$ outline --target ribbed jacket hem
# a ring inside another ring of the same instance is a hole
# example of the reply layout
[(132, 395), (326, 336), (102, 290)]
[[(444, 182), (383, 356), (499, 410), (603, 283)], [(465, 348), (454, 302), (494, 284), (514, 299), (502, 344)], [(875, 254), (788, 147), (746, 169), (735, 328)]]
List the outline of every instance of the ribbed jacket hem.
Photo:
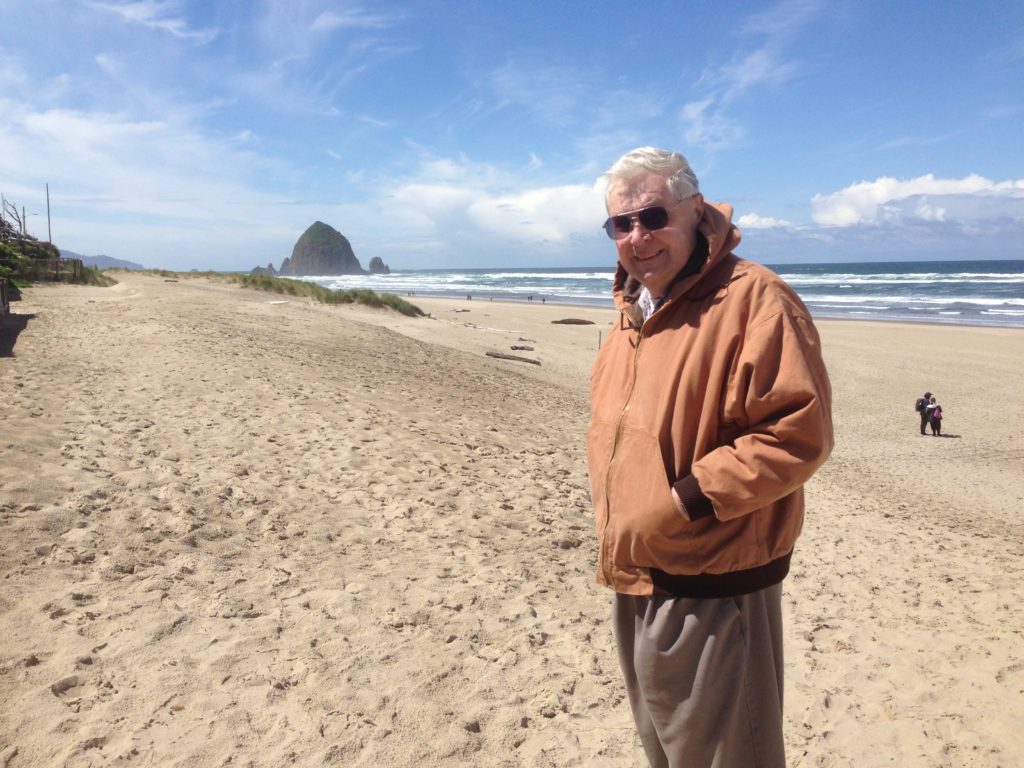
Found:
[(668, 573), (655, 568), (649, 570), (655, 594), (666, 594), (676, 597), (706, 599), (732, 597), (757, 591), (780, 582), (788, 575), (792, 552), (759, 567), (719, 574), (676, 575)]

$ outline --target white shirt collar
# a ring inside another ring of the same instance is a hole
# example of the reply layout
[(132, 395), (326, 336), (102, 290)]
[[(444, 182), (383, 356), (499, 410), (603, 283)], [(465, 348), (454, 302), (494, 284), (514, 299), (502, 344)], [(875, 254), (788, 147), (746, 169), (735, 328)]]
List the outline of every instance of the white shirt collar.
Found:
[(646, 286), (642, 286), (637, 302), (643, 314), (644, 321), (650, 318), (660, 304), (664, 297), (654, 297)]

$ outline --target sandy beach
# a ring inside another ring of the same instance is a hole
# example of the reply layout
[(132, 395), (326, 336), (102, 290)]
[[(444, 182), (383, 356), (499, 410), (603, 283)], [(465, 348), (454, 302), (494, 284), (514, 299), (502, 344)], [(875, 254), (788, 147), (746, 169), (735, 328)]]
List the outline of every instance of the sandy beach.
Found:
[[(55, 766), (644, 766), (621, 683), (608, 618), (611, 596), (593, 582), (595, 549), (585, 465), (588, 371), (600, 337), (617, 317), (608, 309), (410, 297), (432, 317), (413, 319), (385, 310), (317, 304), (210, 281), (120, 273), (115, 288), (41, 285), (26, 290), (0, 335), (0, 768)], [(836, 450), (808, 487), (808, 516), (785, 589), (787, 750), (790, 766), (1008, 768), (1024, 764), (1024, 402), (1024, 330), (820, 321), (835, 396)], [(912, 401), (927, 389), (943, 404), (945, 437), (920, 436)], [(521, 355), (541, 364), (494, 359), (487, 352)], [(570, 317), (592, 325), (552, 324)]]

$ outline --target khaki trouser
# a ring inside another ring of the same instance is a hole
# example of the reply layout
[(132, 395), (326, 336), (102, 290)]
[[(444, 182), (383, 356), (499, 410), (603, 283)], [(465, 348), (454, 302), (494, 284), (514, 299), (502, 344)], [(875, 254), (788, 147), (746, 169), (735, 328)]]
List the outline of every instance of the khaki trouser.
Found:
[(620, 662), (639, 735), (652, 768), (785, 768), (782, 726), (783, 670), (781, 611), (781, 583), (751, 594), (719, 599), (698, 599), (663, 597), (639, 597), (616, 594), (613, 615)]

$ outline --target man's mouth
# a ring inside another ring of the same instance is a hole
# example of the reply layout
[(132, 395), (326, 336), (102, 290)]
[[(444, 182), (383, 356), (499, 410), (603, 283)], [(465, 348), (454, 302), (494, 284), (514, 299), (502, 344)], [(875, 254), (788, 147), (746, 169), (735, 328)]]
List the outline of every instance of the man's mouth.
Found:
[(660, 250), (645, 256), (641, 256), (640, 254), (635, 254), (636, 261), (642, 263), (650, 260), (655, 258), (664, 253), (664, 249)]

